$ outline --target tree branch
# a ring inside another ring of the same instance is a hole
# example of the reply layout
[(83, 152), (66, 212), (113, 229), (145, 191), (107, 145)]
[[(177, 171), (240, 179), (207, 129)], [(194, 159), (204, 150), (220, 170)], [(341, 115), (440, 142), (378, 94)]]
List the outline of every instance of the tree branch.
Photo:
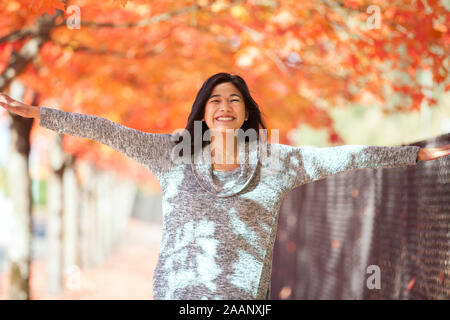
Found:
[[(141, 27), (163, 21), (169, 21), (172, 17), (183, 14), (207, 9), (215, 3), (205, 5), (193, 5), (178, 9), (158, 14), (147, 19), (135, 22), (113, 23), (100, 23), (89, 21), (81, 22), (81, 26), (89, 27), (94, 28), (122, 28)], [(227, 9), (243, 2), (243, 0), (236, 0), (231, 3), (225, 7)], [(54, 27), (66, 26), (66, 18), (64, 21)]]
[(7, 35), (0, 37), (0, 43), (9, 42), (13, 42), (19, 40), (21, 40), (29, 36), (35, 35), (35, 31), (31, 29), (20, 29), (12, 32)]
[(5, 69), (0, 76), (0, 92), (3, 92), (12, 80), (25, 69), (29, 62), (38, 56), (41, 47), (49, 38), (50, 32), (54, 25), (56, 19), (64, 12), (60, 10), (56, 10), (56, 11), (52, 18), (48, 15), (41, 16), (35, 26), (36, 37), (34, 37), (25, 44), (17, 54), (14, 50)]
[(174, 28), (170, 28), (170, 30), (163, 35), (157, 40), (150, 44), (152, 47), (151, 49), (136, 53), (136, 52), (129, 51), (125, 50), (126, 51), (110, 50), (101, 48), (99, 49), (77, 44), (75, 46), (71, 43), (62, 43), (55, 39), (49, 38), (50, 42), (64, 49), (68, 49), (73, 51), (96, 55), (109, 55), (114, 56), (118, 58), (131, 59), (141, 59), (161, 53), (167, 47), (164, 47), (159, 44), (158, 43), (167, 38), (172, 34)]
[(152, 48), (146, 51), (135, 53), (137, 52), (126, 51), (122, 51), (103, 49), (99, 49), (93, 48), (86, 46), (80, 45), (72, 46), (71, 44), (67, 44), (61, 43), (55, 40), (49, 40), (53, 43), (65, 49), (69, 49), (76, 52), (83, 52), (88, 54), (97, 55), (105, 55), (114, 56), (118, 58), (131, 59), (141, 59), (146, 58), (160, 53), (166, 48), (160, 45), (156, 45)]

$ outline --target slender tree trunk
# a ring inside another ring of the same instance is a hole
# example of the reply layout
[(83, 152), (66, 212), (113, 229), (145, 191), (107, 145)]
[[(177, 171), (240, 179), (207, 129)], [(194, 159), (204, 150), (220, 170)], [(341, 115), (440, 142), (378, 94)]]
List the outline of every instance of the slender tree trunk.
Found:
[(54, 134), (50, 143), (49, 152), (49, 157), (51, 169), (49, 176), (48, 191), (47, 233), (48, 253), (48, 291), (52, 294), (60, 294), (63, 290), (63, 252), (64, 234), (62, 229), (63, 213), (63, 199), (62, 180), (65, 163), (65, 154), (62, 148), (62, 140), (63, 136), (60, 134)]
[[(8, 168), (8, 180), (13, 208), (12, 240), (9, 250), (11, 287), (10, 288), (10, 298), (15, 300), (30, 299), (30, 288), (29, 284), (31, 257), (32, 229), (32, 202), (31, 183), (28, 164), (30, 149), (30, 142), (29, 138), (34, 119), (26, 118), (11, 114), (11, 135), (10, 154)], [(25, 89), (19, 82), (12, 82), (10, 93), (13, 98), (18, 100), (22, 100)]]
[(78, 261), (81, 268), (85, 268), (89, 267), (89, 256), (88, 252), (89, 248), (89, 222), (88, 218), (90, 213), (90, 194), (89, 189), (87, 186), (89, 179), (89, 165), (85, 162), (81, 162), (77, 164), (77, 167), (80, 172), (82, 179), (80, 189), (80, 197), (81, 203), (79, 223), (79, 238), (78, 257)]
[(97, 237), (96, 242), (97, 254), (98, 262), (103, 261), (107, 254), (106, 231), (106, 221), (108, 214), (108, 203), (106, 197), (106, 192), (112, 187), (107, 185), (107, 173), (98, 169), (96, 191), (98, 208), (97, 212), (96, 235)]
[[(64, 168), (63, 179), (63, 237), (64, 241), (63, 246), (63, 268), (64, 278), (73, 277), (73, 272), (77, 272), (79, 268), (77, 256), (78, 240), (78, 216), (79, 210), (78, 193), (78, 184), (74, 164), (75, 158), (72, 156), (67, 156), (66, 164)], [(77, 289), (72, 286), (78, 285), (74, 283), (70, 283), (71, 289)]]
[[(32, 205), (31, 184), (28, 171), (28, 159), (30, 147), (29, 136), (34, 119), (21, 117), (9, 112), (11, 120), (11, 150), (9, 170), (8, 174), (15, 214), (13, 225), (13, 243), (10, 249), (11, 269), (11, 288), (10, 295), (11, 299), (30, 299), (29, 276), (29, 268), (31, 260), (31, 254), (32, 228), (31, 223)], [(34, 27), (34, 34), (18, 52), (13, 51), (7, 64), (0, 76), (0, 92), (4, 92), (17, 76), (21, 74), (32, 60), (38, 56), (41, 47), (47, 41), (57, 18), (65, 12), (57, 9), (52, 17), (45, 15), (38, 19)], [(22, 98), (15, 95), (11, 84), (10, 95), (17, 100)]]
[(85, 162), (80, 164), (80, 168), (83, 172), (83, 181), (81, 189), (82, 208), (81, 210), (80, 225), (81, 251), (79, 255), (81, 258), (81, 267), (83, 268), (95, 266), (99, 261), (97, 251), (98, 242), (96, 237), (98, 204), (97, 189), (96, 187), (97, 183), (97, 170), (93, 164)]

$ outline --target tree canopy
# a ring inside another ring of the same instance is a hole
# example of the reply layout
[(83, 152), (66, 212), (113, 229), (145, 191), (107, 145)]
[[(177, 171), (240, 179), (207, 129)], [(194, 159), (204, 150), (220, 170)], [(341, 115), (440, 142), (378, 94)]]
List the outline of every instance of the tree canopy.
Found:
[[(259, 0), (237, 1), (223, 0), (169, 1), (119, 0), (101, 1), (14, 0), (0, 3), (0, 85), (4, 86), (16, 76), (40, 96), (40, 100), (57, 105), (64, 110), (102, 116), (110, 120), (142, 131), (162, 133), (185, 127), (190, 110), (201, 84), (211, 75), (218, 72), (238, 73), (247, 81), (251, 92), (260, 107), (268, 127), (280, 129), (280, 143), (287, 143), (287, 131), (305, 122), (315, 128), (328, 128), (330, 143), (343, 143), (334, 129), (327, 108), (339, 106), (349, 102), (377, 103), (385, 112), (410, 112), (419, 110), (423, 102), (433, 105), (437, 102), (416, 76), (423, 70), (431, 70), (433, 77), (433, 87), (442, 86), (448, 90), (450, 12), (441, 1), (321, 0), (302, 1), (294, 0)], [(99, 156), (101, 147), (89, 142), (67, 137), (66, 150), (105, 162), (105, 156)], [(385, 102), (393, 93), (405, 96), (394, 110), (385, 108)], [(79, 12), (80, 29), (69, 28)], [(111, 164), (117, 162), (117, 155), (109, 155)]]

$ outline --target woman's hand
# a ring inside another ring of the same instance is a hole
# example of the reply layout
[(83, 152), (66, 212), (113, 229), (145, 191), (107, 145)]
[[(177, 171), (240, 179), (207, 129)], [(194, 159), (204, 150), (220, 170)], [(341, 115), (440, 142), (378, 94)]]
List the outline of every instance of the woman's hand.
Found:
[(31, 106), (23, 103), (19, 101), (13, 99), (9, 96), (7, 94), (1, 93), (0, 94), (0, 106), (20, 116), (28, 118), (34, 118), (39, 119), (40, 115), (40, 107), (36, 106)]
[(439, 158), (442, 157), (450, 155), (450, 144), (448, 144), (441, 147), (429, 148), (420, 148), (418, 154), (418, 160), (425, 161), (434, 160)]

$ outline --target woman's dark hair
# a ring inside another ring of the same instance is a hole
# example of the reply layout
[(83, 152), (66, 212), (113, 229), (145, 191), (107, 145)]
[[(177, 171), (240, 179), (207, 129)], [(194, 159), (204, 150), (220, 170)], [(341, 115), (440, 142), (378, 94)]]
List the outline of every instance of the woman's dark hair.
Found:
[[(194, 146), (198, 140), (202, 141), (202, 147), (210, 143), (210, 141), (203, 141), (203, 139), (194, 139), (194, 121), (201, 121), (204, 116), (206, 103), (216, 85), (227, 82), (231, 83), (239, 90), (243, 97), (245, 105), (245, 111), (248, 112), (248, 120), (246, 120), (240, 128), (245, 132), (249, 129), (254, 129), (256, 132), (257, 139), (259, 139), (259, 129), (267, 129), (262, 119), (261, 112), (258, 105), (251, 96), (247, 85), (243, 78), (238, 75), (233, 75), (221, 72), (213, 75), (205, 81), (199, 91), (193, 104), (191, 112), (189, 116), (185, 130), (190, 133), (191, 141), (191, 154), (194, 154)], [(203, 121), (202, 124), (201, 137), (203, 137), (205, 132), (209, 129), (205, 121)]]

